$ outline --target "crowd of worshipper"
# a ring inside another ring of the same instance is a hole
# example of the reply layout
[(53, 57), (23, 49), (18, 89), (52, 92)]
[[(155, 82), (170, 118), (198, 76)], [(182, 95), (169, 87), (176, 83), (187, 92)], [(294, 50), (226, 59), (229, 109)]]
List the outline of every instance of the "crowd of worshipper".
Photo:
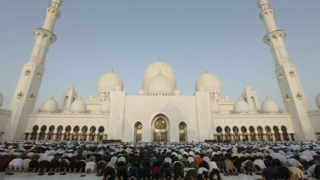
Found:
[(312, 141), (276, 142), (247, 142), (225, 143), (185, 142), (176, 143), (164, 142), (150, 142), (101, 144), (94, 142), (41, 141), (2, 141), (0, 147), (0, 170), (7, 175), (13, 175), (16, 173), (34, 173), (40, 175), (65, 175), (68, 173), (79, 173), (82, 177), (92, 173), (104, 179), (112, 180), (115, 179), (175, 179), (198, 179), (211, 180), (216, 179), (220, 180), (224, 176), (237, 176), (240, 172), (245, 176), (259, 176), (264, 179), (302, 179), (311, 178), (320, 179), (320, 142)]

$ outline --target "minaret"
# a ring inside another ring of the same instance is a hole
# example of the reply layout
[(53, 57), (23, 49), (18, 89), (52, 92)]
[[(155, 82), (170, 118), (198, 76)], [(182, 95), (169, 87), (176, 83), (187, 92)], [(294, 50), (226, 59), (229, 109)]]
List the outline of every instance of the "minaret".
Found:
[(31, 56), (29, 60), (24, 66), (13, 97), (10, 108), (12, 112), (11, 118), (6, 127), (3, 139), (6, 140), (14, 140), (23, 139), (26, 125), (28, 120), (28, 115), (33, 111), (35, 104), (42, 80), (44, 73), (44, 67), (45, 61), (47, 54), (50, 45), (55, 42), (56, 36), (53, 32), (54, 26), (57, 20), (60, 16), (60, 12), (58, 8), (62, 5), (62, 0), (52, 0), (52, 5), (46, 8), (46, 17), (42, 28), (35, 29), (34, 34), (36, 40)]
[(311, 120), (309, 119), (308, 112), (309, 108), (308, 106), (307, 99), (303, 90), (297, 71), (295, 67), (291, 62), (288, 55), (284, 42), (286, 35), (285, 31), (281, 30), (278, 30), (275, 22), (273, 16), (274, 10), (268, 7), (268, 0), (258, 0), (258, 7), (262, 9), (259, 15), (260, 19), (264, 22), (267, 33), (263, 39), (266, 44), (270, 47), (273, 57), (275, 65), (275, 72), (279, 87), (281, 92), (285, 107), (286, 111), (291, 114), (292, 118), (293, 126), (296, 136), (296, 140), (316, 140), (315, 133)]

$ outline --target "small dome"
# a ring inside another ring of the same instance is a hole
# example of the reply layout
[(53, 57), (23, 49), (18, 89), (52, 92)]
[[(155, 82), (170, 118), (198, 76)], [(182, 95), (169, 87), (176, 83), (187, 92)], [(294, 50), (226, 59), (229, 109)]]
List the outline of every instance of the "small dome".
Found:
[(40, 110), (42, 112), (49, 112), (51, 113), (58, 112), (58, 104), (56, 100), (52, 97), (52, 98), (47, 100), (41, 105)]
[(250, 86), (246, 86), (244, 90), (246, 91), (250, 91), (251, 89), (251, 87)]
[(149, 84), (152, 79), (158, 75), (160, 69), (162, 75), (166, 77), (170, 82), (173, 86), (176, 86), (176, 76), (174, 71), (172, 67), (166, 63), (162, 62), (159, 59), (158, 61), (148, 66), (144, 72), (143, 79), (143, 88), (145, 88), (150, 85)]
[(108, 101), (104, 101), (101, 105), (100, 108), (100, 112), (103, 113), (109, 113), (110, 111), (110, 100), (106, 100)]
[(219, 113), (220, 111), (220, 104), (219, 106), (218, 102), (214, 101), (211, 101), (211, 111), (214, 113)]
[(227, 95), (225, 95), (223, 99), (224, 102), (230, 102), (230, 97)]
[(69, 90), (73, 90), (71, 91), (75, 90), (75, 89), (74, 85), (70, 85), (68, 89)]
[(123, 89), (123, 83), (120, 77), (116, 74), (112, 72), (111, 72), (103, 75), (99, 80), (97, 86), (97, 91), (99, 95), (99, 92), (107, 92), (114, 91), (118, 89), (122, 91)]
[(95, 98), (93, 94), (90, 94), (89, 99), (94, 99)]
[(159, 74), (151, 80), (148, 86), (148, 87), (147, 91), (148, 95), (172, 95), (173, 89), (171, 82), (164, 76), (161, 74)]
[(315, 101), (318, 108), (320, 108), (320, 92), (316, 97)]
[(249, 111), (249, 105), (243, 100), (239, 99), (234, 105), (233, 108), (233, 112), (236, 113), (248, 113)]
[(222, 87), (220, 79), (216, 76), (210, 73), (205, 73), (199, 77), (196, 83), (196, 88), (195, 86), (196, 91), (201, 91), (203, 87), (204, 92), (205, 91), (211, 91), (216, 92), (221, 94), (222, 90)]
[(80, 98), (81, 99), (78, 99), (71, 104), (70, 111), (72, 112), (83, 113), (87, 111), (87, 107), (85, 102)]
[(264, 113), (279, 113), (279, 108), (277, 104), (273, 101), (268, 99), (267, 97), (266, 100), (262, 103), (261, 108), (261, 112)]
[(2, 106), (4, 101), (4, 97), (2, 93), (0, 91), (0, 108)]

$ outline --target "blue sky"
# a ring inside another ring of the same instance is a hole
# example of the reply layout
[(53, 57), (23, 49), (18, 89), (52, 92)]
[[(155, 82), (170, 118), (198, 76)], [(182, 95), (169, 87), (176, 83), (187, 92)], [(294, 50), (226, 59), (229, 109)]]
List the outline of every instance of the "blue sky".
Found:
[[(263, 43), (262, 38), (266, 33), (263, 23), (258, 16), (260, 10), (256, 4), (257, 0), (203, 0), (199, 1), (191, 0), (160, 0), (156, 1), (144, 0), (97, 0), (93, 1), (83, 0), (65, 0), (60, 10), (62, 14), (55, 27), (54, 32), (59, 39), (51, 46), (46, 60), (44, 77), (36, 105), (37, 109), (45, 100), (54, 96), (59, 103), (63, 91), (73, 84), (80, 97), (87, 100), (90, 94), (95, 94), (98, 80), (103, 74), (110, 72), (112, 68), (123, 80), (125, 92), (130, 95), (137, 94), (142, 85), (142, 76), (146, 67), (157, 60), (159, 56), (175, 70), (177, 78), (177, 86), (184, 95), (192, 95), (195, 91), (195, 84), (198, 77), (204, 73), (206, 66), (208, 71), (218, 76), (222, 83), (223, 95), (229, 95), (232, 100), (236, 101), (247, 85), (257, 91), (260, 105), (267, 96), (283, 107), (280, 93), (274, 73), (274, 66), (269, 47)], [(275, 20), (279, 29), (283, 29), (288, 33), (285, 43), (292, 62), (297, 69), (311, 109), (317, 109), (314, 100), (320, 89), (320, 60), (320, 24), (318, 12), (320, 0), (308, 0), (307, 3), (300, 0), (269, 0), (269, 6), (275, 9)], [(45, 7), (51, 5), (51, 0), (8, 0), (1, 3), (0, 10), (1, 31), (0, 36), (0, 91), (5, 97), (3, 108), (8, 108), (23, 66), (29, 60), (34, 44), (33, 30), (42, 26), (45, 18)]]

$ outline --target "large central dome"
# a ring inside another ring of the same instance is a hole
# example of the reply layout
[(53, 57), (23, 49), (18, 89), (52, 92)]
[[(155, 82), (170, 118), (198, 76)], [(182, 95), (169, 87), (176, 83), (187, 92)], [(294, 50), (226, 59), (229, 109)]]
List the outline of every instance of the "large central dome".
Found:
[(117, 88), (122, 91), (123, 89), (123, 83), (120, 77), (116, 74), (112, 72), (105, 74), (99, 79), (97, 86), (97, 92), (106, 91), (113, 91)]
[(143, 89), (146, 89), (151, 80), (159, 74), (159, 71), (161, 71), (161, 74), (167, 78), (169, 80), (173, 87), (176, 87), (176, 76), (174, 71), (172, 67), (166, 63), (162, 62), (159, 59), (158, 61), (148, 66), (144, 73), (143, 78)]
[(223, 93), (222, 92), (222, 87), (220, 79), (216, 76), (210, 73), (207, 72), (205, 73), (199, 77), (196, 83), (195, 89), (197, 90), (195, 91), (199, 91), (201, 90), (215, 92), (219, 94)]

